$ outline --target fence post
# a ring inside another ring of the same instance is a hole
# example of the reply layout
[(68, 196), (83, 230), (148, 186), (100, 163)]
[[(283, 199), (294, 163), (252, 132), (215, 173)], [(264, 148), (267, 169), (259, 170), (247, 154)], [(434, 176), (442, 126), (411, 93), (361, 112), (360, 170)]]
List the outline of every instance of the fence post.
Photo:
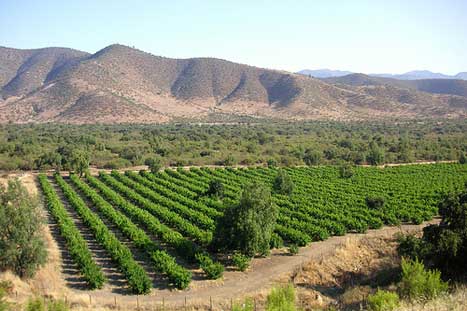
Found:
[(213, 309), (212, 301), (212, 297), (210, 295), (210, 311), (214, 310)]
[(118, 297), (114, 296), (114, 303), (116, 309), (117, 307), (117, 298)]
[(233, 298), (231, 298), (230, 301), (231, 309), (230, 307), (231, 311), (233, 310)]
[(185, 311), (187, 310), (187, 298), (185, 295), (184, 302), (184, 307)]
[(92, 305), (92, 299), (90, 293), (89, 295), (89, 303), (91, 307)]
[(254, 298), (254, 311), (257, 311), (256, 300), (256, 298)]
[(140, 310), (139, 305), (139, 295), (136, 296), (137, 304), (137, 310)]
[(163, 296), (162, 301), (162, 307), (164, 311), (165, 309), (165, 299)]

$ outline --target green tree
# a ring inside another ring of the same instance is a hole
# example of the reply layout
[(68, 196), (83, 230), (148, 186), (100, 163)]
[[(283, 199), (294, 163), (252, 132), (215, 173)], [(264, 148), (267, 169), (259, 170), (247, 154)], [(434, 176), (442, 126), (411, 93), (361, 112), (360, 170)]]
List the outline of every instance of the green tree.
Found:
[(161, 169), (162, 165), (162, 161), (160, 157), (154, 157), (146, 159), (145, 164), (146, 165), (147, 165), (152, 173), (156, 173)]
[(352, 177), (354, 173), (351, 165), (347, 164), (346, 164), (339, 166), (339, 174), (341, 178), (350, 178)]
[(206, 190), (206, 195), (211, 196), (213, 196), (217, 198), (222, 198), (224, 194), (224, 186), (220, 180), (214, 179), (209, 182), (209, 187), (207, 191)]
[(70, 167), (71, 169), (81, 177), (84, 173), (89, 167), (89, 154), (83, 150), (74, 150), (69, 161)]
[(322, 156), (322, 153), (317, 151), (314, 151), (310, 149), (309, 149), (305, 151), (305, 156), (304, 154), (303, 161), (304, 161), (306, 165), (313, 166), (311, 165), (316, 165), (320, 164)]
[(0, 186), (0, 270), (10, 269), (21, 277), (32, 277), (38, 268), (45, 263), (47, 255), (45, 246), (41, 231), (44, 220), (41, 214), (39, 201), (34, 197), (30, 196), (26, 189), (22, 186), (19, 180), (13, 180), (8, 183), (7, 188)]
[(466, 164), (467, 162), (467, 157), (464, 152), (461, 152), (459, 158), (459, 163), (462, 164)]
[(278, 212), (277, 207), (272, 201), (270, 190), (262, 184), (255, 182), (244, 186), (239, 203), (229, 206), (219, 220), (214, 237), (213, 245), (217, 248), (223, 248), (233, 250), (238, 250), (242, 253), (251, 257), (257, 254), (265, 255), (269, 253), (271, 236), (275, 226)]
[(287, 172), (281, 169), (280, 168), (274, 180), (273, 184), (273, 188), (275, 192), (283, 195), (291, 195), (293, 191), (294, 187), (294, 184), (291, 178), (287, 173)]
[(383, 150), (374, 143), (370, 144), (370, 149), (366, 157), (366, 160), (369, 164), (374, 165), (379, 165), (384, 163), (384, 154)]

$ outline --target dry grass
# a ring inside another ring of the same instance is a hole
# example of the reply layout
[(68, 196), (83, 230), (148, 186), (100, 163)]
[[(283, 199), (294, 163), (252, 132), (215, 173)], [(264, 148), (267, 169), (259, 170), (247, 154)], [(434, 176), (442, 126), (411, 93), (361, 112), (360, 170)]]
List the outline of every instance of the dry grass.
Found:
[(405, 302), (396, 311), (463, 311), (467, 310), (467, 286), (460, 286), (451, 293), (445, 295), (430, 301), (426, 303), (418, 303), (412, 304)]

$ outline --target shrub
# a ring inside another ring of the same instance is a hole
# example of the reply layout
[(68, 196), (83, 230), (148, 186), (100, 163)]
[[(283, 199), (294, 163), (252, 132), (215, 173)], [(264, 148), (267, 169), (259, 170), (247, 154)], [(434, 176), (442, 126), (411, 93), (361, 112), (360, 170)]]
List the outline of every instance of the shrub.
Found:
[(464, 152), (462, 152), (459, 157), (459, 161), (457, 161), (461, 164), (466, 164), (467, 162), (467, 157)]
[(249, 298), (247, 298), (243, 303), (239, 304), (234, 304), (232, 307), (232, 311), (254, 311), (255, 309), (254, 303), (253, 299)]
[(366, 205), (371, 209), (381, 209), (384, 207), (385, 201), (383, 197), (366, 197), (365, 202), (366, 200)]
[(299, 249), (298, 245), (294, 244), (292, 244), (288, 247), (290, 248), (288, 249), (290, 254), (293, 255), (295, 255), (299, 253)]
[(19, 180), (13, 180), (8, 183), (8, 188), (0, 187), (0, 270), (10, 269), (21, 277), (32, 277), (38, 268), (45, 263), (47, 255), (44, 241), (41, 232), (42, 225), (44, 220), (41, 214), (39, 202), (36, 198), (30, 196)]
[(295, 306), (295, 291), (292, 285), (290, 284), (283, 287), (277, 287), (272, 289), (270, 293), (267, 297), (266, 308), (267, 311), (293, 311), (297, 310)]
[(399, 297), (396, 293), (377, 289), (379, 290), (376, 293), (368, 296), (368, 309), (372, 311), (389, 311), (393, 310), (399, 306)]
[(240, 253), (235, 253), (232, 257), (232, 261), (235, 266), (241, 271), (245, 271), (249, 267), (251, 259), (251, 258)]
[(36, 298), (30, 298), (27, 303), (26, 307), (26, 311), (46, 311), (46, 307), (44, 301), (44, 300), (39, 297), (34, 297)]
[(200, 265), (200, 267), (206, 274), (209, 279), (217, 279), (222, 277), (223, 275), (224, 270), (224, 266), (221, 264), (217, 262), (213, 262), (213, 261), (209, 256), (208, 254), (204, 253), (199, 253), (195, 255), (195, 256)]
[(160, 170), (162, 166), (162, 162), (160, 157), (152, 157), (154, 158), (149, 158), (145, 160), (145, 165), (147, 165), (152, 173), (156, 173)]
[(426, 270), (422, 262), (418, 261), (418, 259), (414, 260), (410, 260), (402, 259), (402, 278), (399, 287), (401, 295), (411, 300), (418, 300), (416, 299), (426, 300), (434, 298), (448, 289), (448, 283), (441, 281), (441, 273), (437, 270)]
[(273, 184), (273, 188), (275, 192), (283, 195), (291, 195), (293, 191), (294, 187), (294, 185), (291, 178), (290, 177), (286, 172), (281, 169), (280, 169), (277, 174), (274, 180)]
[(10, 292), (11, 292), (12, 286), (12, 285), (11, 281), (1, 281), (0, 284), (0, 311), (8, 311), (11, 306), (11, 304), (6, 301), (4, 299), (6, 295)]
[(270, 243), (270, 248), (279, 248), (283, 247), (284, 243), (282, 237), (276, 233), (274, 231), (271, 236)]
[(352, 167), (352, 166), (348, 165), (343, 165), (339, 167), (339, 176), (342, 178), (349, 178), (353, 176), (354, 174)]
[(221, 181), (217, 180), (211, 180), (209, 183), (209, 187), (205, 194), (205, 195), (210, 196), (216, 197), (218, 198), (222, 198), (224, 194), (224, 186)]

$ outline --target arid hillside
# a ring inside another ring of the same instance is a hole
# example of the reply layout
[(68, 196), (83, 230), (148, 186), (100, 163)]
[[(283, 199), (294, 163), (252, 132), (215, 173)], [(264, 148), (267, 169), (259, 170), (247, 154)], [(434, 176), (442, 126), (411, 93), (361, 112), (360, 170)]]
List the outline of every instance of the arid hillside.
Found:
[(201, 118), (217, 113), (288, 119), (313, 119), (356, 120), (386, 118), (465, 117), (467, 113), (467, 99), (464, 92), (449, 94), (428, 94), (426, 89), (399, 85), (356, 83), (336, 84), (336, 81), (324, 81), (288, 72), (263, 69), (212, 58), (174, 59), (160, 57), (135, 49), (120, 45), (112, 45), (93, 54), (62, 48), (49, 48), (34, 50), (20, 50), (0, 47), (0, 122), (28, 123), (34, 122), (99, 123), (155, 123), (166, 122), (176, 118)]

